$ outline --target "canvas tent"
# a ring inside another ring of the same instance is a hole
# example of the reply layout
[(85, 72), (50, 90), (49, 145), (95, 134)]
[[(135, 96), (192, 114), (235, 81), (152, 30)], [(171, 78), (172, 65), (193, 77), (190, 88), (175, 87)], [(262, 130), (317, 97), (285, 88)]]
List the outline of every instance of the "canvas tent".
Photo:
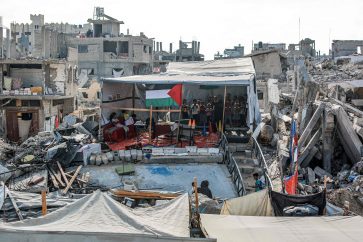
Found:
[(273, 209), (270, 201), (268, 188), (258, 192), (252, 193), (245, 196), (229, 199), (225, 201), (221, 210), (221, 215), (229, 215), (252, 216), (273, 216)]
[(357, 242), (362, 240), (363, 236), (363, 230), (361, 229), (363, 225), (363, 218), (360, 216), (351, 217), (347, 216), (343, 217), (275, 217), (243, 216), (221, 215), (201, 214), (201, 218), (202, 228), (205, 232), (208, 238), (216, 238), (218, 242), (232, 242), (236, 241), (251, 242), (261, 241), (268, 242), (284, 242), (299, 241), (320, 242), (324, 241), (335, 242)]
[(159, 240), (180, 241), (187, 241), (192, 240), (189, 236), (189, 203), (187, 194), (181, 196), (166, 204), (161, 205), (149, 208), (131, 209), (115, 201), (108, 195), (99, 191), (98, 191), (41, 218), (31, 219), (13, 223), (4, 224), (0, 224), (1, 241), (50, 241), (49, 238), (53, 241), (155, 241)]
[(118, 108), (130, 107), (135, 108), (145, 108), (145, 90), (164, 89), (169, 88), (177, 84), (183, 84), (183, 98), (190, 101), (194, 98), (201, 98), (205, 99), (208, 95), (225, 96), (226, 92), (225, 90), (233, 96), (247, 96), (248, 110), (247, 124), (251, 126), (254, 122), (259, 123), (260, 117), (255, 79), (255, 71), (251, 58), (240, 58), (236, 59), (231, 59), (196, 62), (174, 62), (170, 63), (165, 73), (149, 75), (144, 75), (108, 78), (102, 78), (102, 116), (107, 118), (109, 114)]

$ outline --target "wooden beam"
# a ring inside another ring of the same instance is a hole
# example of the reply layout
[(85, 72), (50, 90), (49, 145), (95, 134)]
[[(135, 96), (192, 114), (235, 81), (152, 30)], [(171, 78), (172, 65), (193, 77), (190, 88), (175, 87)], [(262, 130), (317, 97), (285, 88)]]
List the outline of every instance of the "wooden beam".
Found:
[(47, 206), (46, 195), (46, 191), (44, 190), (41, 191), (42, 207), (42, 214), (44, 217), (47, 213)]
[[(83, 180), (85, 179), (79, 178), (77, 176), (76, 180), (83, 183), (87, 183), (87, 181)], [(65, 175), (71, 178), (72, 178), (72, 175), (70, 175), (66, 173), (65, 174)]]
[(58, 161), (56, 161), (58, 168), (67, 186), (68, 186), (69, 182), (60, 164)]
[(307, 125), (305, 129), (301, 135), (298, 141), (298, 148), (301, 149), (304, 145), (317, 122), (321, 116), (322, 113), (325, 108), (325, 103), (321, 102), (318, 107), (315, 111), (312, 117)]
[(12, 195), (10, 190), (6, 187), (4, 188), (7, 190), (7, 194), (8, 194), (11, 201), (15, 210), (15, 211), (19, 218), (19, 220), (23, 220), (23, 217), (20, 210), (17, 205), (15, 200)]
[(75, 180), (82, 167), (82, 165), (80, 165), (75, 172), (71, 179), (66, 187), (62, 192), (63, 195), (65, 195), (68, 191), (70, 187)]

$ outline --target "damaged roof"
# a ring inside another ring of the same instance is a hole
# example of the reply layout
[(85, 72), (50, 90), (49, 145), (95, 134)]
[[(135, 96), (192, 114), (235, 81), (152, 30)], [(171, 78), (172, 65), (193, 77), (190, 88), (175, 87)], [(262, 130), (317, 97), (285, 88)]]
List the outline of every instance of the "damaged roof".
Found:
[(223, 85), (249, 85), (251, 80), (253, 80), (255, 73), (254, 65), (251, 58), (239, 58), (237, 59), (232, 59), (214, 60), (199, 62), (174, 62), (170, 63), (165, 73), (150, 75), (143, 75), (114, 78), (102, 78), (102, 82), (125, 83), (154, 84), (183, 84), (206, 85), (214, 85), (218, 86)]

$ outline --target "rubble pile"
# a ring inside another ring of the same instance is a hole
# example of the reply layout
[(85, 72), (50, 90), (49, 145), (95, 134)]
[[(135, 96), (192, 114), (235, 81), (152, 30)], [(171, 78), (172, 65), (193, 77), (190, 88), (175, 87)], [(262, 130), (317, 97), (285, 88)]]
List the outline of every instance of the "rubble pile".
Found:
[(311, 64), (308, 66), (309, 72), (313, 79), (320, 84), (335, 82), (347, 81), (352, 80), (358, 80), (363, 79), (363, 60), (359, 61), (355, 61), (350, 58), (341, 58), (336, 61), (327, 59), (318, 62), (314, 64)]
[[(336, 88), (329, 90), (328, 86), (333, 83), (363, 79), (363, 58), (340, 58), (336, 61), (326, 60), (314, 63), (305, 60), (305, 65), (293, 73), (292, 79), (298, 80), (298, 84), (294, 95), (281, 93), (280, 102), (276, 104), (271, 103), (270, 116), (264, 115), (262, 121), (269, 128), (259, 134), (259, 139), (271, 142), (262, 142), (260, 144), (272, 146), (271, 137), (277, 137), (277, 159), (269, 165), (268, 172), (274, 183), (279, 181), (283, 187), (281, 175), (289, 176), (293, 174), (291, 163), (291, 140), (296, 136), (298, 147), (298, 181), (297, 192), (303, 195), (318, 193), (327, 188), (327, 200), (333, 204), (356, 214), (363, 215), (363, 161), (361, 161), (362, 154), (363, 124), (363, 112), (359, 108), (349, 104), (344, 100), (337, 98), (340, 90)], [(292, 122), (296, 123), (295, 130), (292, 130)], [(301, 74), (305, 68), (308, 75)], [(275, 134), (270, 134), (271, 126)], [(346, 91), (343, 95), (348, 96)], [(355, 99), (354, 95), (349, 95)]]

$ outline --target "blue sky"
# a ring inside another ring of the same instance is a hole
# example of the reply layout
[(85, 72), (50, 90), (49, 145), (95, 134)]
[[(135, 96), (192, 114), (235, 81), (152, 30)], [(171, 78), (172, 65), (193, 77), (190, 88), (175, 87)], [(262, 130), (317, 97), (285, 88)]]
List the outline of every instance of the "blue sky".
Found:
[(0, 11), (4, 25), (9, 26), (12, 21), (20, 23), (25, 22), (30, 22), (29, 14), (45, 14), (45, 22), (66, 22), (76, 24), (86, 23), (87, 19), (92, 17), (94, 6), (101, 6), (105, 8), (105, 13), (126, 23), (122, 28), (124, 33), (128, 27), (132, 35), (143, 31), (148, 37), (153, 37), (158, 41), (162, 41), (164, 48), (168, 48), (170, 42), (177, 46), (179, 39), (186, 41), (196, 40), (201, 42), (201, 52), (205, 54), (207, 59), (212, 59), (215, 52), (241, 44), (245, 47), (245, 52), (249, 54), (253, 42), (263, 41), (273, 43), (277, 42), (292, 43), (297, 43), (299, 38), (299, 17), (301, 21), (301, 38), (308, 37), (316, 40), (316, 48), (323, 53), (327, 53), (330, 45), (329, 39), (363, 39), (363, 0), (357, 0), (234, 0), (146, 0), (61, 0), (28, 0), (8, 1), (2, 0)]

